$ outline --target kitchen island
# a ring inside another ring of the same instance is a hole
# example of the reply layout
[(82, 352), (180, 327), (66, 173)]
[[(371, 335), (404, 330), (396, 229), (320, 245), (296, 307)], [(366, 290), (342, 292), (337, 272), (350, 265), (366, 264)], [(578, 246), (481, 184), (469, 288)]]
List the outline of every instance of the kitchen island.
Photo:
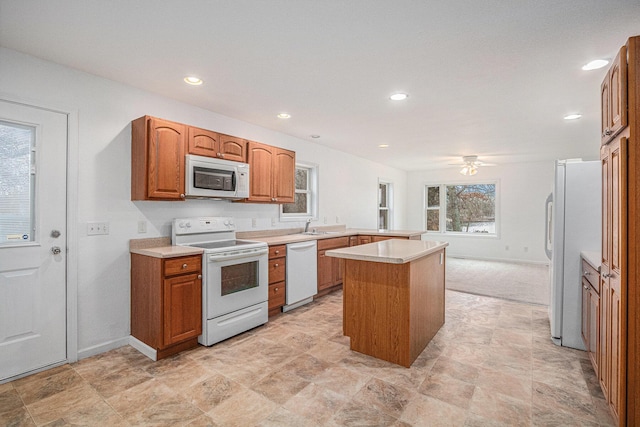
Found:
[(407, 367), (411, 365), (444, 323), (445, 293), (445, 249), (448, 243), (432, 241), (391, 239), (380, 242), (327, 251), (325, 255), (345, 259), (345, 266), (343, 292), (343, 334), (350, 337), (350, 348), (355, 351)]

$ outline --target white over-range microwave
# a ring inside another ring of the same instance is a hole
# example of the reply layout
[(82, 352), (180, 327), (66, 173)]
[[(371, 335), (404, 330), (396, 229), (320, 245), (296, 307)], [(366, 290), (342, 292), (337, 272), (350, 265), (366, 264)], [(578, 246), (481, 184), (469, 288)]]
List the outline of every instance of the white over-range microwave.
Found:
[(185, 181), (186, 193), (186, 197), (199, 198), (213, 198), (240, 199), (249, 197), (249, 165), (245, 163), (237, 162), (202, 156), (192, 155), (186, 155), (185, 169), (186, 173)]

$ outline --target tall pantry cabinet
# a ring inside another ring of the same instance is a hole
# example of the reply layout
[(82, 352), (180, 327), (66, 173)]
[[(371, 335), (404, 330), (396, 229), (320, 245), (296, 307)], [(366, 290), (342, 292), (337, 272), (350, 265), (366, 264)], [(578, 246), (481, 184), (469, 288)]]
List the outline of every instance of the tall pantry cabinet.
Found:
[(618, 425), (623, 426), (640, 425), (640, 294), (640, 52), (640, 35), (629, 39), (614, 61), (601, 86), (602, 126), (601, 138), (602, 188), (602, 241), (600, 318), (601, 322), (601, 350), (598, 376), (609, 407)]

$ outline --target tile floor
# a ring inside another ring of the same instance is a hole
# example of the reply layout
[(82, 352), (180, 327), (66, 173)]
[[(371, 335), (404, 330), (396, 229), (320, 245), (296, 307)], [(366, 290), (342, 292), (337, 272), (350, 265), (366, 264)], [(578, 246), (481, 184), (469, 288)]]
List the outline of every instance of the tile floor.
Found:
[(409, 370), (350, 351), (347, 339), (341, 335), (341, 292), (331, 294), (311, 304), (275, 318), (266, 325), (209, 348), (201, 347), (154, 363), (128, 346), (12, 382), (0, 385), (0, 425), (15, 426), (43, 425), (138, 426), (430, 426), (607, 426), (612, 424), (590, 363), (583, 352), (555, 347), (548, 339), (547, 308), (451, 291), (446, 292), (446, 323)]

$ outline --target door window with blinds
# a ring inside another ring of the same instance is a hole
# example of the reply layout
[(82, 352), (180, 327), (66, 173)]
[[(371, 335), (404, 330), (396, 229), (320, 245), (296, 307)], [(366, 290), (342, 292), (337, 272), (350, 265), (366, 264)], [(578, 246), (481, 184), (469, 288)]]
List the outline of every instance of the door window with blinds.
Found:
[(34, 241), (34, 227), (35, 161), (34, 157), (35, 147), (35, 128), (10, 122), (0, 121), (0, 182), (0, 245), (10, 245)]

